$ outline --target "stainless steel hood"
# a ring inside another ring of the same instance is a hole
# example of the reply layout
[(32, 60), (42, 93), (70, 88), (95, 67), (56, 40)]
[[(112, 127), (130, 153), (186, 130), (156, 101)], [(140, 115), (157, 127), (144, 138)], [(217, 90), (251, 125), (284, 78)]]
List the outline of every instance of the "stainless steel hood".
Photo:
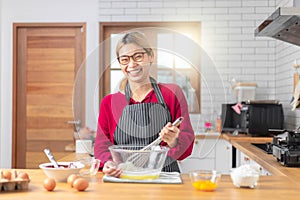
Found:
[(300, 46), (300, 7), (283, 7), (279, 8), (269, 17), (261, 24), (259, 26), (255, 31), (255, 36), (265, 36), (274, 38), (287, 42)]

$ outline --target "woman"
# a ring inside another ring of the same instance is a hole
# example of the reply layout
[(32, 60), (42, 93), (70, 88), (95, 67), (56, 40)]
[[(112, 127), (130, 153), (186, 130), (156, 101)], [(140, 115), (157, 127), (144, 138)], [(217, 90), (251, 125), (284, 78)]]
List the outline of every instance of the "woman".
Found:
[[(132, 32), (124, 35), (117, 45), (116, 52), (121, 69), (124, 74), (125, 78), (121, 83), (119, 92), (107, 96), (102, 100), (99, 113), (97, 134), (94, 149), (95, 157), (101, 160), (104, 173), (110, 176), (119, 177), (122, 172), (112, 160), (108, 147), (114, 144), (120, 144), (145, 146), (153, 141), (160, 135), (162, 139), (161, 145), (170, 147), (163, 171), (180, 171), (176, 160), (182, 160), (191, 154), (193, 146), (194, 137), (194, 133), (190, 123), (187, 104), (183, 93), (180, 87), (175, 84), (167, 84), (157, 83), (150, 75), (150, 71), (154, 58), (153, 50), (150, 47), (144, 35), (138, 32)], [(178, 127), (172, 126), (171, 122), (175, 121), (180, 116), (184, 117), (182, 124)]]

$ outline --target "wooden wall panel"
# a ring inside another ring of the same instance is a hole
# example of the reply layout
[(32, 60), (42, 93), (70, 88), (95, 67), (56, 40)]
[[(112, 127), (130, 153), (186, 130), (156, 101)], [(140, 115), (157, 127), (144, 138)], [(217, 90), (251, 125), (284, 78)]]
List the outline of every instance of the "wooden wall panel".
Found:
[(29, 139), (32, 141), (52, 140), (56, 140), (58, 139), (68, 141), (73, 140), (73, 136), (69, 134), (69, 129), (47, 129), (47, 127), (43, 128), (37, 129), (27, 129), (27, 139)]
[(71, 36), (75, 37), (77, 32), (75, 29), (69, 28), (64, 28), (60, 27), (54, 28), (55, 24), (53, 27), (41, 27), (37, 29), (33, 28), (28, 30), (27, 33), (28, 36), (34, 36), (38, 37), (45, 36), (49, 36), (53, 37), (54, 34), (56, 37), (67, 36)]
[[(74, 74), (69, 72), (59, 72), (61, 73), (53, 72), (46, 72), (48, 73), (40, 72), (28, 72), (28, 83), (36, 83), (38, 86), (40, 82), (41, 83), (70, 83), (70, 85), (74, 85), (72, 83), (74, 79)], [(47, 85), (44, 86), (47, 87)]]
[(33, 83), (28, 83), (27, 86), (27, 92), (28, 90), (30, 94), (68, 94), (72, 95), (73, 93), (73, 84), (65, 83), (44, 83), (35, 84)]
[(27, 116), (30, 117), (32, 116), (37, 117), (51, 117), (60, 118), (60, 117), (64, 118), (68, 118), (68, 117), (72, 118), (73, 114), (73, 110), (72, 106), (67, 106), (49, 105), (40, 106), (38, 105), (28, 105), (27, 108)]
[(65, 151), (65, 147), (70, 144), (70, 141), (65, 141), (59, 140), (59, 138), (55, 139), (57, 140), (39, 141), (35, 141), (27, 140), (27, 152), (43, 152), (44, 149), (47, 148), (51, 149), (54, 152), (63, 152)]
[(49, 72), (54, 71), (65, 71), (70, 72), (74, 70), (72, 66), (73, 63), (74, 65), (74, 61), (72, 60), (62, 59), (64, 60), (49, 60), (45, 61), (35, 60), (31, 60), (27, 61), (28, 66), (27, 70), (32, 72), (33, 71), (42, 71), (44, 70)]
[(33, 117), (27, 117), (28, 120), (26, 125), (28, 129), (32, 129), (37, 128), (35, 129), (45, 128), (45, 123), (47, 127), (47, 128), (51, 128), (56, 129), (60, 128), (62, 129), (71, 128), (69, 129), (73, 128), (73, 126), (72, 124), (68, 124), (67, 121), (74, 119), (72, 118), (66, 118), (62, 117), (58, 118), (50, 117), (44, 117), (38, 116), (40, 117), (35, 116)]
[(27, 102), (28, 104), (41, 105), (46, 105), (44, 104), (63, 106), (61, 105), (68, 106), (72, 104), (72, 95), (70, 94), (32, 94), (28, 94), (27, 97)]
[[(45, 36), (41, 36), (35, 37), (29, 36), (28, 39), (28, 43), (27, 43), (29, 48), (73, 48), (75, 47), (74, 38), (72, 37), (54, 37), (48, 36), (50, 37)], [(46, 43), (45, 41), (46, 39)]]
[(44, 49), (42, 48), (32, 48), (28, 49), (27, 56), (29, 57), (27, 57), (29, 61), (34, 60), (40, 60), (40, 62), (56, 61), (58, 62), (61, 60), (73, 60), (74, 62), (74, 55), (75, 57), (74, 50), (75, 49), (69, 48), (48, 48), (48, 47)]

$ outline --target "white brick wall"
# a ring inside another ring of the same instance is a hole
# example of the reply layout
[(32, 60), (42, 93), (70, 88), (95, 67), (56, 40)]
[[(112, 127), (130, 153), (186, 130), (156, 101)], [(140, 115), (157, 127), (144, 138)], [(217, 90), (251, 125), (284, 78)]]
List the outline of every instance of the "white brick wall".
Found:
[[(285, 109), (286, 119), (286, 127), (293, 128), (300, 124), (300, 116), (299, 111), (293, 112), (290, 111), (289, 101), (292, 95), (292, 73), (293, 75), (292, 63), (295, 58), (300, 58), (299, 47), (269, 38), (258, 38), (254, 37), (254, 29), (279, 6), (292, 6), (292, 0), (252, 0), (250, 1), (240, 0), (156, 0), (152, 1), (144, 0), (99, 0), (99, 21), (201, 21), (202, 25), (202, 47), (215, 64), (216, 70), (224, 82), (224, 86), (220, 83), (214, 83), (214, 90), (219, 90), (225, 87), (227, 103), (235, 101), (229, 82), (233, 78), (239, 81), (257, 82), (258, 86), (256, 99), (277, 99), (283, 102)], [(199, 129), (203, 128), (203, 120), (213, 118), (215, 113), (220, 113), (221, 104), (225, 97), (212, 97), (208, 96), (208, 89), (202, 82), (202, 112), (201, 116), (193, 116), (194, 123)], [(207, 82), (209, 78), (213, 81), (212, 77), (206, 77)]]
[[(277, 40), (275, 43), (275, 59), (276, 65), (275, 80), (275, 89), (276, 99), (280, 99), (284, 106), (285, 120), (285, 124), (286, 128), (290, 129), (294, 129), (300, 126), (300, 108), (295, 111), (291, 111), (290, 101), (292, 97), (293, 83), (293, 75), (294, 71), (293, 64), (295, 59), (299, 60), (300, 56), (300, 46), (293, 45)], [(276, 3), (277, 7), (288, 7), (293, 6), (293, 0), (277, 0)]]

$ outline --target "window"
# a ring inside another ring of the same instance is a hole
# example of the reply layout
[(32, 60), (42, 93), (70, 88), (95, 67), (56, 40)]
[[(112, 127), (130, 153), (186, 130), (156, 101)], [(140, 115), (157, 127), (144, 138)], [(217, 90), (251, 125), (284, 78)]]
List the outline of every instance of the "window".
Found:
[[(100, 99), (111, 92), (117, 92), (119, 83), (115, 80), (121, 80), (123, 76), (121, 69), (117, 60), (115, 50), (118, 40), (123, 36), (124, 32), (133, 29), (137, 29), (142, 32), (148, 37), (149, 41), (154, 48), (156, 69), (152, 72), (152, 76), (160, 82), (169, 83), (176, 83), (182, 88), (189, 105), (189, 113), (200, 113), (200, 62), (194, 63), (196, 62), (191, 63), (188, 56), (182, 54), (181, 52), (188, 47), (185, 41), (192, 42), (197, 45), (200, 45), (200, 22), (136, 22), (128, 23), (130, 22), (111, 23), (107, 22), (105, 23), (100, 23), (100, 33), (101, 49), (102, 47), (100, 58), (103, 58), (101, 63), (100, 90)], [(193, 54), (197, 54), (197, 52), (193, 52)], [(200, 57), (200, 53), (196, 56)]]

